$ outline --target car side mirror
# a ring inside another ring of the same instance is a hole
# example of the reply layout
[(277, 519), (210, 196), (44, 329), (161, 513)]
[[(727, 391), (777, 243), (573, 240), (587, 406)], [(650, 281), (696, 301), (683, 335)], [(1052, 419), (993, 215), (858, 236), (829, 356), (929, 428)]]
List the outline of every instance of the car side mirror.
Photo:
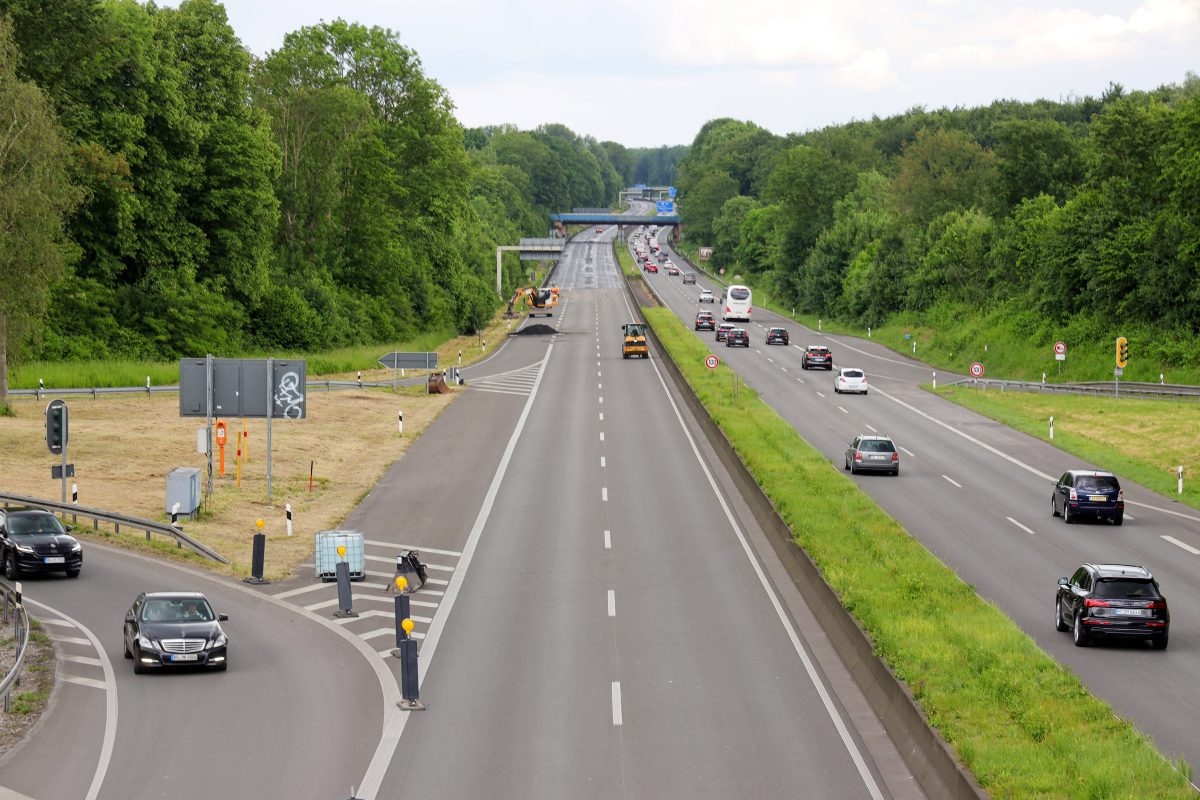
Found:
[(125, 616), (125, 622), (129, 624), (134, 623), (135, 619), (133, 613), (127, 613)]
[(228, 615), (223, 613), (219, 613), (217, 617), (218, 621), (228, 621)]
[(73, 531), (74, 527), (74, 526), (70, 524), (67, 524), (63, 526), (65, 531), (69, 532)]
[(1058, 580), (1058, 586), (1065, 586), (1069, 585), (1069, 579), (1066, 577), (1060, 577)]

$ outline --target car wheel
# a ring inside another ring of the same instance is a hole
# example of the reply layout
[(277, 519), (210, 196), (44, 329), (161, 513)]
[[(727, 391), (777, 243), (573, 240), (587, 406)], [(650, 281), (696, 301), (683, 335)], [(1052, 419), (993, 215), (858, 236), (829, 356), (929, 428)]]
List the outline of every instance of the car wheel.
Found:
[(865, 396), (868, 394), (868, 390), (864, 390), (863, 393), (864, 397)]
[(76, 578), (80, 575), (81, 568), (75, 568), (73, 569), (68, 569), (65, 571), (68, 578)]
[(1089, 636), (1083, 629), (1081, 613), (1077, 612), (1074, 617), (1073, 634), (1073, 643), (1078, 647), (1087, 647), (1089, 643)]
[(1061, 602), (1061, 597), (1057, 597), (1055, 604), (1055, 627), (1058, 632), (1065, 632), (1070, 628), (1063, 620)]
[(1051, 499), (1052, 501), (1052, 517), (1056, 517), (1059, 516), (1059, 512), (1058, 512), (1056, 500), (1053, 495)]
[(836, 385), (835, 386), (835, 394), (840, 394), (840, 390), (838, 389)]
[(1119, 526), (1123, 525), (1123, 513), (1119, 513), (1113, 517), (1113, 521), (1114, 525)]
[(132, 659), (133, 657), (130, 651), (127, 643), (123, 643), (123, 655), (125, 659)]
[(1071, 517), (1068, 503), (1064, 503), (1062, 514), (1063, 519), (1066, 524), (1073, 524), (1075, 520)]
[(15, 553), (10, 552), (4, 563), (4, 573), (6, 578), (11, 581), (19, 579), (21, 573), (17, 561)]
[(857, 470), (856, 463), (852, 461), (850, 464), (850, 471), (852, 475), (857, 474)]
[(848, 459), (844, 459), (844, 470), (850, 471), (850, 464)]
[(1164, 650), (1168, 647), (1169, 635), (1166, 631), (1164, 633), (1152, 637), (1151, 640), (1152, 647), (1157, 650)]
[(898, 466), (896, 468), (892, 470), (891, 475), (893, 476), (897, 476), (900, 474), (900, 470)]

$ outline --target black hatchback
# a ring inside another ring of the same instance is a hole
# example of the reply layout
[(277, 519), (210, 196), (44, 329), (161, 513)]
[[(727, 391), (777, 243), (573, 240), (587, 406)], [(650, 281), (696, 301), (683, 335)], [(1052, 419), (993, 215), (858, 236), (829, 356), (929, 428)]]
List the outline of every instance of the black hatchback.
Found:
[(749, 348), (750, 344), (749, 333), (744, 329), (738, 328), (734, 328), (727, 333), (725, 341), (727, 347), (741, 346)]
[(1061, 632), (1072, 630), (1074, 645), (1085, 647), (1096, 637), (1149, 639), (1155, 649), (1165, 649), (1168, 643), (1170, 618), (1167, 602), (1153, 576), (1143, 566), (1112, 564), (1082, 564), (1071, 577), (1059, 578), (1055, 607), (1056, 629)]
[(24, 573), (63, 572), (72, 579), (80, 574), (83, 561), (83, 549), (79, 541), (69, 534), (70, 526), (64, 526), (54, 514), (43, 509), (23, 507), (16, 507), (5, 510), (0, 508), (0, 551), (5, 577), (11, 581), (18, 580)]
[(786, 329), (779, 327), (773, 327), (768, 330), (766, 337), (766, 345), (776, 344), (789, 345), (789, 335)]
[(1124, 495), (1118, 480), (1112, 473), (1092, 470), (1069, 470), (1060, 477), (1052, 492), (1052, 516), (1062, 515), (1065, 523), (1073, 523), (1082, 518), (1107, 519), (1118, 525), (1122, 525), (1124, 513)]

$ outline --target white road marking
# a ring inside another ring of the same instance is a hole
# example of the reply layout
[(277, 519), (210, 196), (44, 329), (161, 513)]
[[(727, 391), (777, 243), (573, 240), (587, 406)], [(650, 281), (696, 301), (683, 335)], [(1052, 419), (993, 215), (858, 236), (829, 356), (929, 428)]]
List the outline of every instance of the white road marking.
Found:
[(605, 468), (606, 466), (606, 460), (604, 456), (600, 456), (600, 464), (601, 468)]
[(599, 412), (599, 421), (602, 422), (604, 421), (604, 416), (603, 412)]
[(821, 392), (819, 390), (815, 392), (822, 398), (824, 398), (827, 396)]
[(83, 677), (71, 675), (64, 675), (62, 678), (63, 681), (70, 683), (89, 687), (104, 690), (107, 688), (104, 681)]
[(1189, 552), (1194, 555), (1200, 555), (1200, 550), (1168, 535), (1161, 535), (1161, 538)]
[(599, 435), (600, 439), (601, 442), (605, 441), (605, 435), (603, 431), (601, 431)]
[(67, 627), (74, 628), (75, 626), (71, 623), (61, 619), (48, 618), (41, 620), (41, 624)]
[(781, 367), (782, 371), (783, 371), (786, 373), (790, 372), (789, 371), (786, 367)]
[(74, 637), (63, 637), (50, 634), (50, 638), (57, 642), (62, 643), (84, 645), (88, 645), (92, 643), (88, 638)]
[(608, 530), (604, 530), (604, 545), (605, 549), (611, 549), (611, 532)]
[(78, 663), (93, 666), (102, 666), (102, 662), (98, 659), (85, 656), (71, 655), (65, 655), (60, 658), (66, 662)]
[[(336, 624), (343, 625), (353, 621), (358, 620), (375, 617), (389, 618), (394, 619), (394, 613), (375, 610), (368, 610), (370, 611), (359, 612), (357, 617), (353, 617), (337, 618), (333, 620)], [(410, 618), (415, 622), (432, 623), (432, 619), (428, 617), (413, 615)]]
[(304, 593), (316, 590), (328, 585), (323, 582), (319, 582), (303, 586), (272, 595), (275, 599), (283, 599), (295, 596)]
[(865, 424), (865, 427), (873, 433), (878, 433), (877, 429), (872, 426), (868, 424)]
[(774, 359), (770, 357), (769, 357), (766, 359), (770, 362), (768, 363), (775, 363)]
[(1132, 515), (1126, 513), (1123, 515), (1124, 519), (1131, 520), (1131, 521), (1135, 519)]
[(612, 717), (614, 726), (621, 726), (623, 721), (621, 703), (621, 693), (620, 682), (614, 681), (612, 684), (612, 689), (611, 693), (612, 699)]
[(911, 451), (906, 448), (902, 446), (899, 448), (906, 454), (910, 457), (916, 458), (915, 457), (915, 456)]
[(602, 389), (602, 383), (598, 383), (598, 389)]
[(607, 595), (608, 617), (616, 617), (615, 594), (615, 590), (608, 590)]
[(1027, 533), (1031, 535), (1035, 535), (1034, 531), (1016, 520), (1010, 516), (1006, 517), (1010, 522)]
[(394, 637), (395, 632), (394, 628), (379, 628), (381, 629), (376, 629), (367, 633), (358, 635), (362, 639), (367, 640), (387, 635), (393, 635)]
[(597, 377), (602, 377), (602, 374), (600, 370), (598, 370), (597, 373)]
[(761, 354), (762, 351), (757, 348), (755, 348), (755, 352), (759, 354)]
[(608, 502), (608, 496), (607, 487), (602, 487), (602, 502)]
[(848, 414), (848, 411), (843, 407), (839, 405), (838, 408), (838, 409), (844, 413)]
[(961, 484), (960, 484), (948, 476), (943, 474), (942, 477), (957, 488), (962, 488)]
[(603, 404), (604, 401), (603, 396), (599, 396), (599, 403), (602, 404)]
[(798, 377), (796, 379), (799, 383), (804, 384), (805, 382), (802, 378)]

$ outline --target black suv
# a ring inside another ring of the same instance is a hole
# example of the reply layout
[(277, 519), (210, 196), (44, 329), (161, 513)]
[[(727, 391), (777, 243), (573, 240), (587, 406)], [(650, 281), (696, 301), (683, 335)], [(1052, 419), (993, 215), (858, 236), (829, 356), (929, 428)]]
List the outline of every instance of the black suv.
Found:
[(694, 328), (698, 331), (702, 329), (711, 330), (715, 330), (716, 324), (713, 314), (709, 311), (701, 311), (697, 313)]
[(804, 353), (802, 357), (802, 369), (808, 370), (812, 368), (821, 367), (832, 371), (833, 365), (833, 360), (831, 352), (827, 347), (819, 345), (809, 345)]
[(738, 328), (734, 328), (727, 333), (725, 340), (727, 347), (742, 346), (749, 348), (750, 344), (749, 333), (744, 329)]
[(1110, 520), (1116, 525), (1123, 525), (1124, 495), (1116, 476), (1108, 472), (1089, 470), (1067, 470), (1054, 486), (1052, 497), (1052, 515), (1057, 516), (1061, 514), (1065, 522), (1070, 524), (1084, 517)]
[(83, 560), (82, 545), (68, 533), (70, 526), (64, 526), (55, 515), (43, 509), (24, 507), (16, 507), (0, 511), (0, 557), (5, 577), (12, 581), (18, 580), (24, 573), (64, 571), (71, 578), (79, 576)]
[(787, 330), (779, 327), (773, 327), (768, 330), (766, 337), (766, 344), (769, 345), (777, 343), (785, 345), (789, 345), (789, 335)]
[(1056, 629), (1061, 632), (1072, 630), (1074, 645), (1086, 647), (1093, 637), (1134, 638), (1148, 638), (1155, 649), (1165, 649), (1168, 643), (1170, 616), (1166, 600), (1153, 576), (1142, 566), (1111, 564), (1082, 564), (1070, 578), (1059, 578), (1055, 607)]

